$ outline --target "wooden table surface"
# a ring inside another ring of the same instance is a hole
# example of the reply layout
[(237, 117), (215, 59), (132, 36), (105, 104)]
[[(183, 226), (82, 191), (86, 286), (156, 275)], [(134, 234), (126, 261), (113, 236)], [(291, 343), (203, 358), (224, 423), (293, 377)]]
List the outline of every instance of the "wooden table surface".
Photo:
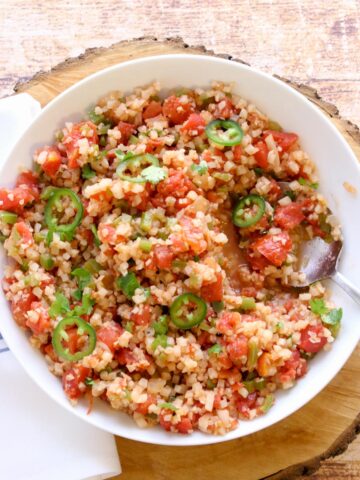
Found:
[[(217, 53), (227, 53), (267, 72), (277, 74), (314, 87), (324, 99), (337, 105), (342, 116), (360, 126), (360, 0), (239, 0), (93, 0), (0, 0), (0, 97), (11, 94), (15, 83), (29, 78), (40, 70), (46, 70), (67, 58), (81, 54), (86, 48), (111, 45), (115, 41), (150, 35), (159, 38), (180, 36), (190, 45), (203, 45)], [(360, 438), (356, 438), (343, 454), (325, 461), (316, 473), (307, 478), (314, 480), (335, 479), (360, 479)]]

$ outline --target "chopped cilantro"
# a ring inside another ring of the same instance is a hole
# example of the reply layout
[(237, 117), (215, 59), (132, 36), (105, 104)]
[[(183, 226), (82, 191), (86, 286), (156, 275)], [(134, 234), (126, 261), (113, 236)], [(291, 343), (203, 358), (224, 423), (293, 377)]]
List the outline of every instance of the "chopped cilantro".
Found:
[(303, 186), (307, 186), (313, 189), (317, 189), (319, 186), (319, 184), (317, 183), (310, 183), (307, 179), (300, 177), (298, 180), (299, 184)]
[(94, 380), (90, 377), (86, 377), (84, 382), (86, 386), (92, 386), (94, 384)]
[(311, 310), (314, 314), (321, 315), (325, 314), (328, 310), (323, 299), (315, 298), (313, 299), (311, 299), (309, 303), (310, 305)]
[(191, 166), (191, 170), (192, 170), (200, 175), (200, 176), (206, 173), (208, 169), (207, 162), (203, 160), (201, 160), (199, 164), (192, 164)]
[(134, 273), (133, 272), (129, 272), (129, 273), (122, 277), (120, 277), (116, 280), (116, 284), (118, 288), (122, 290), (125, 295), (129, 298), (132, 298), (136, 290), (136, 289), (140, 287), (140, 285)]
[(218, 344), (214, 344), (213, 346), (208, 349), (208, 353), (211, 354), (216, 354), (216, 355), (222, 352), (222, 346)]
[(64, 316), (64, 315), (69, 313), (70, 311), (70, 307), (68, 299), (62, 293), (58, 292), (55, 295), (55, 300), (51, 305), (49, 310), (49, 314), (51, 318), (55, 318), (59, 316)]
[(124, 327), (126, 331), (129, 331), (127, 332), (131, 333), (133, 332), (134, 322), (131, 321), (127, 321)]
[(92, 311), (95, 301), (91, 299), (91, 296), (87, 294), (88, 295), (83, 295), (82, 300), (82, 304), (74, 308), (71, 313), (72, 316), (76, 316), (89, 315)]
[(143, 170), (142, 169), (141, 176), (147, 181), (153, 184), (156, 184), (165, 179), (167, 175), (166, 171), (161, 167), (155, 166), (156, 165), (151, 165)]
[(72, 276), (76, 277), (79, 289), (79, 290), (83, 291), (86, 286), (88, 286), (91, 281), (91, 275), (86, 269), (82, 268), (75, 268), (71, 273)]
[(159, 405), (160, 408), (168, 409), (174, 411), (178, 410), (177, 409), (177, 407), (173, 405), (174, 404), (167, 402), (165, 402)]
[(86, 180), (93, 178), (95, 175), (96, 177), (96, 172), (93, 170), (91, 168), (89, 164), (85, 164), (82, 168), (81, 175), (82, 178)]
[(336, 325), (340, 322), (342, 318), (343, 312), (342, 308), (336, 308), (331, 310), (323, 315), (322, 316), (322, 322), (328, 325)]

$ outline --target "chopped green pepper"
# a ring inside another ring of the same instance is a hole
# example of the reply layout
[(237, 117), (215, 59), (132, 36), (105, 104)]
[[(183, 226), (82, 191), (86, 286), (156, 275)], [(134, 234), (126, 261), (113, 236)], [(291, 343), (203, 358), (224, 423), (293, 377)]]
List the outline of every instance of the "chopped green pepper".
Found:
[(42, 254), (40, 257), (40, 265), (46, 270), (52, 270), (54, 266), (54, 262), (53, 258), (49, 255), (45, 254)]
[(255, 309), (256, 305), (255, 299), (252, 297), (242, 297), (242, 302), (240, 308), (240, 310), (251, 310)]
[(171, 319), (176, 326), (181, 329), (189, 329), (201, 323), (205, 319), (207, 311), (207, 306), (204, 300), (196, 295), (191, 293), (185, 293), (176, 298), (170, 307), (170, 315)]
[(8, 224), (15, 224), (17, 220), (18, 216), (14, 213), (5, 211), (0, 211), (0, 221), (1, 221)]
[(265, 413), (271, 408), (274, 403), (274, 396), (271, 394), (270, 394), (266, 396), (263, 404), (260, 408), (260, 410), (264, 413)]
[[(57, 189), (53, 188), (49, 193), (48, 201), (45, 207), (44, 216), (45, 222), (49, 229), (47, 241), (49, 244), (52, 240), (52, 234), (55, 232), (63, 233), (69, 241), (73, 237), (75, 229), (80, 223), (82, 219), (84, 210), (81, 200), (75, 192), (70, 189), (64, 188)], [(59, 210), (61, 203), (61, 199), (64, 197), (69, 197), (72, 205), (75, 208), (76, 212), (75, 216), (72, 222), (68, 224), (58, 224), (57, 218), (54, 215), (54, 210)]]
[(249, 370), (251, 370), (255, 368), (257, 364), (258, 354), (258, 348), (257, 341), (254, 339), (250, 339), (248, 343), (248, 353), (247, 366)]
[(168, 331), (168, 317), (165, 315), (163, 315), (159, 317), (158, 321), (154, 322), (153, 322), (152, 326), (154, 329), (156, 335), (165, 335)]
[[(92, 353), (95, 348), (96, 342), (96, 335), (95, 331), (91, 325), (79, 317), (69, 317), (60, 321), (53, 332), (52, 343), (55, 352), (62, 358), (68, 361), (78, 361)], [(70, 353), (69, 348), (63, 345), (63, 341), (67, 339), (68, 335), (66, 331), (66, 327), (73, 327), (78, 326), (77, 332), (80, 335), (86, 334), (88, 338), (87, 346), (82, 350), (75, 353)]]
[(226, 146), (232, 146), (240, 144), (242, 140), (243, 136), (243, 131), (239, 124), (231, 120), (224, 120), (218, 119), (214, 120), (207, 125), (205, 131), (208, 138), (215, 143), (219, 145)]
[(100, 264), (94, 259), (90, 259), (84, 263), (83, 268), (91, 274), (93, 274), (98, 273), (101, 269), (102, 268)]
[(255, 194), (251, 194), (244, 197), (240, 199), (233, 210), (232, 215), (232, 220), (235, 225), (239, 227), (244, 228), (249, 227), (257, 223), (263, 216), (265, 212), (265, 200), (260, 196)]
[(220, 313), (224, 308), (224, 303), (221, 301), (215, 301), (211, 303), (212, 308), (213, 308), (216, 313)]
[(99, 247), (101, 245), (101, 241), (100, 241), (96, 227), (93, 223), (90, 227), (90, 229), (94, 237), (94, 241), (95, 245)]
[[(126, 159), (122, 160), (119, 164), (116, 171), (117, 175), (122, 179), (134, 183), (144, 183), (148, 180), (142, 175), (142, 171), (146, 169), (150, 165), (154, 166), (159, 167), (159, 163), (158, 159), (154, 156), (150, 154), (139, 154)], [(130, 171), (131, 175), (126, 174), (126, 171)]]
[(139, 245), (140, 249), (145, 253), (149, 253), (150, 252), (152, 248), (152, 244), (150, 240), (144, 238), (140, 240)]

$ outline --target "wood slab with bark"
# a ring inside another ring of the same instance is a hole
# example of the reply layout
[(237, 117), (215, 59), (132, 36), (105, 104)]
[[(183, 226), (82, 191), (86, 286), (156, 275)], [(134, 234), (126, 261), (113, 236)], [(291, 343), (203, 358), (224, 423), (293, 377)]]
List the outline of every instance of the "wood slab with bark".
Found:
[[(140, 443), (116, 437), (124, 473), (115, 479), (136, 480), (143, 478), (150, 480), (170, 479), (181, 480), (190, 477), (206, 480), (221, 478), (228, 480), (236, 479), (255, 480), (267, 478), (288, 480), (315, 471), (323, 459), (336, 455), (345, 449), (354, 438), (360, 427), (360, 347), (358, 347), (336, 378), (318, 395), (303, 408), (283, 421), (265, 430), (243, 438), (215, 445), (199, 447), (165, 447)], [(155, 38), (142, 38), (115, 44), (109, 48), (90, 49), (78, 58), (65, 61), (48, 72), (40, 72), (29, 81), (16, 84), (15, 91), (28, 93), (45, 105), (58, 94), (81, 79), (103, 68), (131, 59), (154, 55), (172, 53), (191, 53), (215, 55), (201, 47), (185, 45), (181, 39), (170, 39), (158, 42)], [(323, 101), (314, 89), (281, 78), (318, 106), (331, 120), (346, 139), (360, 161), (360, 133), (356, 126), (340, 117), (336, 107)], [(225, 55), (230, 61), (242, 61)]]

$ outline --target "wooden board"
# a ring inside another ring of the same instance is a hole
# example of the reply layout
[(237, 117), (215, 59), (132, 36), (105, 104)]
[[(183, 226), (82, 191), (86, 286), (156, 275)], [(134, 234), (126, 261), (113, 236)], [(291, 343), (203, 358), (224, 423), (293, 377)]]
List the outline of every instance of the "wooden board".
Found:
[[(191, 476), (203, 480), (222, 478), (229, 480), (236, 479), (257, 480), (262, 478), (289, 479), (316, 470), (321, 460), (337, 454), (346, 448), (355, 436), (360, 424), (360, 362), (360, 347), (358, 347), (342, 370), (326, 389), (302, 409), (273, 427), (244, 438), (216, 445), (201, 447), (160, 447), (117, 438), (117, 443), (123, 467), (122, 480), (133, 480), (141, 478), (148, 480), (168, 479), (181, 480)], [(88, 75), (108, 66), (131, 59), (152, 55), (171, 53), (194, 53), (215, 55), (201, 47), (191, 47), (185, 44), (179, 39), (171, 39), (159, 42), (154, 38), (142, 38), (136, 40), (117, 43), (109, 48), (90, 49), (78, 58), (65, 61), (48, 72), (41, 72), (29, 81), (24, 83), (18, 83), (15, 88), (15, 92), (26, 92), (30, 94), (44, 105), (66, 88)], [(340, 118), (337, 108), (323, 101), (314, 89), (282, 79), (294, 87), (322, 109), (331, 119), (347, 140), (360, 161), (360, 133), (356, 126)], [(234, 61), (239, 60), (224, 56)]]

